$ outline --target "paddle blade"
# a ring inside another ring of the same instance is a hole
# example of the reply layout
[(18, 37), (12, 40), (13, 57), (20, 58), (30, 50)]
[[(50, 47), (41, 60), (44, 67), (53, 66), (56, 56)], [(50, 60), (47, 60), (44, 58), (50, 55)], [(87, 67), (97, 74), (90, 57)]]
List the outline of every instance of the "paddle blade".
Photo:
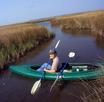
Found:
[(71, 58), (75, 56), (75, 52), (70, 52), (68, 56)]
[(59, 40), (56, 45), (55, 48), (55, 50), (58, 46), (60, 42), (60, 40)]
[(53, 88), (56, 84), (59, 78), (57, 77), (53, 84), (52, 85), (50, 89), (50, 93), (51, 92)]
[(41, 79), (37, 81), (36, 81), (33, 86), (31, 90), (31, 94), (34, 95), (35, 95), (35, 94), (39, 89), (41, 85)]

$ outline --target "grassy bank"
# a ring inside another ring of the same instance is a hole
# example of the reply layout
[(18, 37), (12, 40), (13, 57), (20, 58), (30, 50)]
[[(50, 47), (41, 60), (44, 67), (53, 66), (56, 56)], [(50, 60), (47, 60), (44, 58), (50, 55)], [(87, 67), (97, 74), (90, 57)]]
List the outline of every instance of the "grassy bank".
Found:
[(69, 15), (58, 17), (55, 18), (51, 20), (52, 25), (59, 25), (63, 31), (71, 30), (75, 29), (73, 30), (90, 30), (90, 31), (95, 33), (98, 34), (99, 34), (104, 37), (104, 11), (95, 11), (97, 12), (92, 12), (84, 13)]
[(27, 52), (32, 49), (37, 47), (40, 44), (52, 38), (54, 35), (50, 32), (44, 27), (39, 26), (34, 24), (35, 23), (26, 23), (22, 24), (17, 24), (13, 25), (5, 26), (0, 27), (0, 66), (2, 67), (8, 63), (10, 63), (14, 62), (22, 56)]
[[(84, 94), (80, 97), (83, 101), (84, 102), (104, 102), (104, 77), (103, 76), (98, 79), (89, 81), (84, 81), (82, 80), (84, 88), (84, 90), (88, 91), (85, 93), (82, 93)], [(101, 66), (102, 73), (104, 73), (104, 64), (101, 64), (102, 68)], [(102, 59), (102, 63), (104, 60), (104, 59)]]
[(83, 101), (84, 102), (104, 102), (104, 78), (102, 78), (88, 82), (84, 82), (83, 85), (85, 87), (85, 91), (86, 89), (88, 93), (87, 92), (87, 96), (86, 93), (82, 95), (84, 96), (81, 96), (81, 98)]

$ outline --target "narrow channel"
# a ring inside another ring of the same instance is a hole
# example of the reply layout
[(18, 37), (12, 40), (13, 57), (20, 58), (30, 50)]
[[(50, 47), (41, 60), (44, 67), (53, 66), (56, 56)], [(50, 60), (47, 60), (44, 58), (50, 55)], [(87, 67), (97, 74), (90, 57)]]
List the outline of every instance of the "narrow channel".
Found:
[[(95, 36), (91, 35), (87, 32), (84, 32), (80, 34), (78, 33), (68, 33), (62, 32), (60, 28), (58, 27), (52, 27), (50, 23), (51, 22), (42, 22), (37, 24), (47, 27), (48, 29), (49, 30), (54, 32), (56, 36), (55, 37), (55, 38), (48, 42), (42, 45), (41, 45), (36, 49), (30, 52), (24, 57), (19, 60), (16, 64), (41, 64), (48, 61), (48, 50), (54, 48), (55, 45), (58, 40), (60, 40), (61, 41), (57, 49), (57, 51), (60, 57), (61, 61), (61, 62), (65, 62), (68, 56), (67, 56), (70, 51), (72, 51), (76, 52), (75, 60), (70, 61), (76, 63), (94, 63), (97, 61), (99, 61), (99, 56), (104, 56), (104, 45), (103, 47), (104, 42), (103, 41), (99, 41)], [(67, 81), (69, 82), (65, 83), (64, 87), (60, 89), (56, 86), (52, 93), (49, 93), (49, 90), (53, 82), (54, 81), (44, 81), (42, 82), (42, 86), (39, 92), (34, 96), (31, 95), (30, 92), (32, 86), (36, 80), (37, 79), (33, 79), (25, 78), (21, 76), (11, 73), (8, 70), (3, 72), (0, 75), (0, 102), (70, 102), (82, 102), (82, 101), (80, 97), (86, 90), (84, 89), (81, 81), (77, 81), (73, 82)]]

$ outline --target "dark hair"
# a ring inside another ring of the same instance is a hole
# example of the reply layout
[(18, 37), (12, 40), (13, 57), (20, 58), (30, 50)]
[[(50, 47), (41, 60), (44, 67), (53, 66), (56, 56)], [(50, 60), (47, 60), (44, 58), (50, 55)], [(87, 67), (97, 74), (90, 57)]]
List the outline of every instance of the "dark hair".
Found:
[(57, 51), (55, 49), (51, 49), (49, 52), (49, 54), (57, 54)]

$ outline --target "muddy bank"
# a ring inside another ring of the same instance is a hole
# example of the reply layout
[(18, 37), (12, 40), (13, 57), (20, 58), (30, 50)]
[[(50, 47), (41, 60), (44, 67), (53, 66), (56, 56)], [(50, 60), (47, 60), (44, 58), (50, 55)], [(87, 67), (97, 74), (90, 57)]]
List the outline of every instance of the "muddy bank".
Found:
[(54, 37), (54, 34), (53, 33), (48, 31), (47, 28), (37, 25), (33, 23), (25, 23), (23, 24), (17, 24), (13, 25), (5, 26), (0, 27), (0, 68), (1, 70), (4, 66), (8, 66), (8, 64), (16, 62), (16, 60), (17, 60), (21, 57), (25, 55), (26, 53), (35, 48), (44, 42), (45, 42), (49, 40)]
[(103, 38), (104, 36), (104, 10), (100, 11), (98, 11), (92, 12), (84, 13), (69, 15), (58, 17), (55, 18), (51, 20), (51, 24), (55, 26), (56, 25), (60, 26), (60, 27), (63, 31), (74, 30), (88, 30), (96, 34), (98, 34), (102, 36)]

